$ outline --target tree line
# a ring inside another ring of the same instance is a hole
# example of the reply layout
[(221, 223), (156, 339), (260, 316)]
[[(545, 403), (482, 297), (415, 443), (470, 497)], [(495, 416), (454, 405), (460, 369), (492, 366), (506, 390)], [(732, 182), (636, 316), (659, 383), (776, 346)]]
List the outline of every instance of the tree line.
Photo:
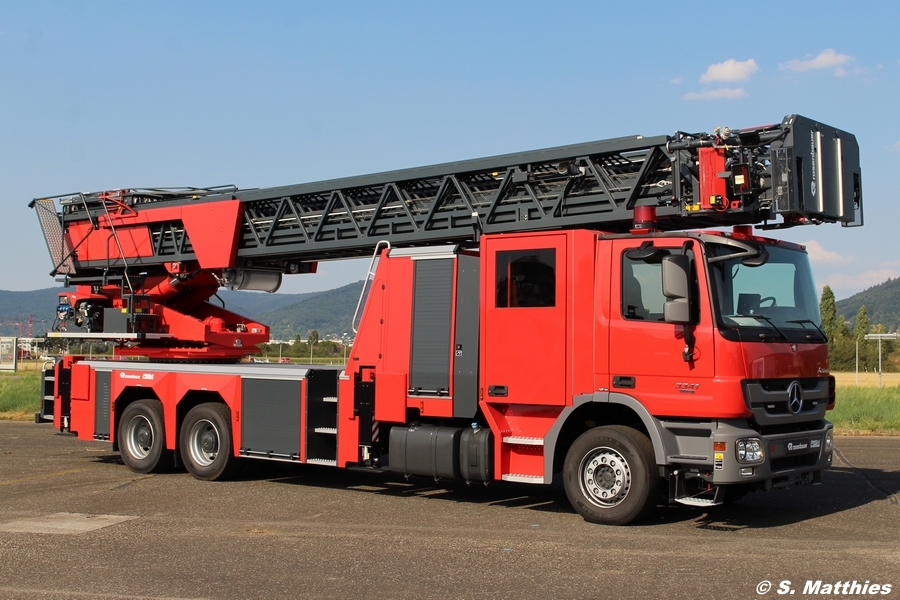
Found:
[(295, 358), (300, 359), (313, 357), (314, 358), (342, 359), (347, 353), (349, 346), (345, 349), (344, 344), (335, 341), (321, 340), (318, 330), (314, 329), (309, 332), (306, 341), (302, 340), (301, 336), (297, 335), (293, 344), (281, 343), (267, 343), (258, 345), (264, 356), (269, 358), (278, 357)]
[[(842, 315), (838, 315), (833, 291), (826, 285), (823, 290), (820, 302), (820, 309), (822, 321), (822, 328), (828, 339), (830, 366), (831, 371), (855, 371), (857, 367), (857, 356), (859, 371), (875, 372), (878, 368), (878, 341), (864, 339), (865, 334), (888, 333), (887, 328), (882, 324), (870, 324), (865, 304), (861, 306), (851, 327)], [(882, 340), (882, 371), (897, 371), (900, 358), (896, 342)]]

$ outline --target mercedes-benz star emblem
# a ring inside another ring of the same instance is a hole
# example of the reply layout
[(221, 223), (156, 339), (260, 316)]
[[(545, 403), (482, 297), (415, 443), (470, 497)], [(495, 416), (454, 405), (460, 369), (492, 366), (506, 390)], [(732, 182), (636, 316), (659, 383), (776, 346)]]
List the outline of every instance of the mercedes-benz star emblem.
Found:
[(787, 390), (788, 400), (788, 405), (790, 412), (794, 415), (799, 414), (802, 408), (803, 401), (802, 396), (802, 388), (798, 381), (792, 381)]

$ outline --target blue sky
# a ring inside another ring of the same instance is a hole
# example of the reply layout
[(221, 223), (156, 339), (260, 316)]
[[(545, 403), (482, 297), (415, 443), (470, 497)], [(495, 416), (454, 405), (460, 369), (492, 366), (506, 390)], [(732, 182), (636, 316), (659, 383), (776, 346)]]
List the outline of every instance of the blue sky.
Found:
[[(407, 2), (0, 2), (0, 206), (4, 212), (0, 245), (0, 288), (12, 291), (52, 287), (49, 256), (29, 201), (37, 196), (128, 187), (235, 184), (241, 187), (263, 187), (312, 181), (635, 134), (658, 135), (680, 130), (711, 131), (718, 126), (744, 127), (777, 122), (786, 114), (799, 113), (856, 134), (861, 148), (866, 226), (855, 230), (829, 224), (777, 232), (775, 236), (808, 244), (818, 285), (830, 284), (839, 299), (900, 274), (900, 253), (895, 245), (899, 214), (892, 191), (900, 170), (900, 44), (896, 42), (900, 3), (775, 2), (729, 5), (720, 3), (486, 2), (421, 3)], [(281, 291), (296, 292), (329, 289), (364, 277), (366, 263), (347, 261), (320, 265), (318, 275), (289, 277)]]

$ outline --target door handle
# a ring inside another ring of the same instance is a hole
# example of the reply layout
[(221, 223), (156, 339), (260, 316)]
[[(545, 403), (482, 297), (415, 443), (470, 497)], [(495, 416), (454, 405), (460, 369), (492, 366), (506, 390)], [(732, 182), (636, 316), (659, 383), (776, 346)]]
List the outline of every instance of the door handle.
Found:
[(494, 397), (508, 397), (508, 390), (507, 386), (488, 385), (488, 395)]
[(632, 376), (614, 376), (612, 380), (612, 384), (614, 388), (633, 389), (635, 388), (635, 378)]

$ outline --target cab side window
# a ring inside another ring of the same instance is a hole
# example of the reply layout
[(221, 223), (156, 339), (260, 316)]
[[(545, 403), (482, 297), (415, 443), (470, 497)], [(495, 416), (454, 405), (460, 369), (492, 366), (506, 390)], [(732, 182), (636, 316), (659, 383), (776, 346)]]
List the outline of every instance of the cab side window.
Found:
[(496, 253), (496, 308), (531, 307), (555, 307), (556, 291), (556, 249), (536, 249), (532, 250), (500, 251)]
[[(664, 307), (666, 300), (662, 290), (662, 260), (664, 256), (683, 253), (682, 248), (666, 248), (654, 247), (645, 241), (641, 247), (625, 251), (622, 256), (622, 280), (621, 284), (622, 294), (621, 315), (626, 319), (664, 322)], [(696, 298), (699, 293), (697, 288), (696, 271), (692, 266), (694, 292)], [(687, 254), (693, 261), (694, 251), (688, 248)], [(700, 317), (695, 307), (694, 320)]]
[(630, 259), (623, 255), (622, 276), (622, 314), (624, 318), (638, 320), (662, 321), (665, 298), (662, 292), (662, 286), (661, 263)]

